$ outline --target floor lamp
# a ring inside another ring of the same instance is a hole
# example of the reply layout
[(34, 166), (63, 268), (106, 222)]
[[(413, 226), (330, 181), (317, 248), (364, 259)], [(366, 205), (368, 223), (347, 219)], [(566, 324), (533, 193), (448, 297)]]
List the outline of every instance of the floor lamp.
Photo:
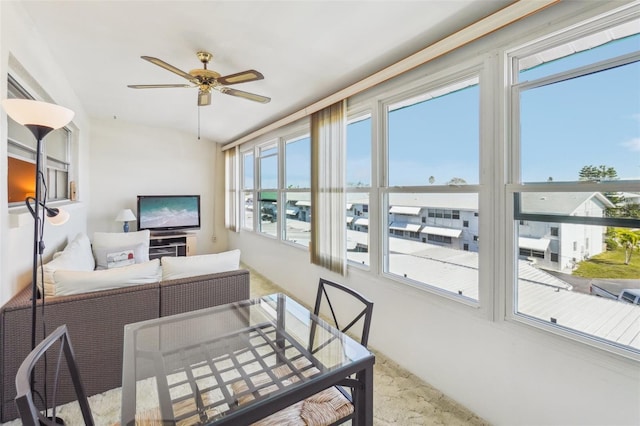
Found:
[[(27, 197), (25, 202), (34, 219), (33, 252), (32, 279), (32, 321), (31, 350), (36, 347), (36, 301), (38, 292), (37, 281), (38, 257), (44, 252), (43, 231), (43, 222), (45, 213), (48, 218), (67, 219), (69, 214), (61, 215), (59, 209), (48, 208), (42, 196), (42, 184), (44, 177), (42, 170), (42, 142), (45, 136), (53, 130), (61, 128), (70, 122), (74, 115), (73, 111), (58, 105), (27, 99), (6, 99), (1, 103), (8, 116), (18, 123), (28, 128), (33, 134), (37, 140), (36, 153), (35, 197)], [(40, 207), (42, 208), (42, 218)]]

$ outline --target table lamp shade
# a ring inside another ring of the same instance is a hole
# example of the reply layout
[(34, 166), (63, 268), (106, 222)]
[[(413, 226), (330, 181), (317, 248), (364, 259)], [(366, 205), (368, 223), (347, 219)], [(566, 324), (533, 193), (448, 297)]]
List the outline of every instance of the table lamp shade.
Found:
[(67, 108), (54, 104), (26, 99), (6, 99), (2, 101), (2, 106), (10, 117), (15, 121), (24, 126), (34, 125), (47, 127), (53, 129), (61, 128), (70, 122), (74, 116), (74, 112)]
[(124, 209), (120, 211), (115, 220), (119, 222), (125, 222), (137, 220), (134, 214), (131, 209)]

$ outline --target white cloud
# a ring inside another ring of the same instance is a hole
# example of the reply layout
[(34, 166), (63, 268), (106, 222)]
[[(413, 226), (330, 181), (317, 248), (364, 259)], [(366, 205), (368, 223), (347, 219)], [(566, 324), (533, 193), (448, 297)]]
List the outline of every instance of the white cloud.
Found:
[(640, 138), (633, 138), (631, 139), (626, 141), (621, 144), (621, 145), (625, 147), (631, 151), (640, 151)]

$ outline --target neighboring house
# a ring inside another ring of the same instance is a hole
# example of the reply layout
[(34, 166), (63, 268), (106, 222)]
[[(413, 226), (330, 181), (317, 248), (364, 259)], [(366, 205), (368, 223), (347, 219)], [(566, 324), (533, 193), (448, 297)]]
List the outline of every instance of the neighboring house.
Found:
[[(551, 223), (520, 221), (519, 226), (519, 245), (521, 258), (527, 258), (536, 263), (539, 267), (561, 271), (573, 269), (578, 262), (603, 252), (606, 248), (604, 243), (606, 228), (600, 226), (560, 223)], [(606, 208), (614, 206), (602, 193), (546, 193), (542, 196), (537, 193), (523, 193), (522, 208), (523, 212), (538, 214), (551, 214), (571, 216), (603, 217)]]
[(624, 192), (619, 194), (623, 197), (624, 201), (622, 202), (625, 204), (640, 204), (640, 193), (628, 192)]
[[(418, 242), (435, 244), (454, 249), (477, 252), (479, 247), (479, 219), (477, 194), (395, 194), (388, 212), (389, 236)], [(578, 262), (603, 252), (605, 248), (604, 242), (606, 230), (602, 227), (570, 224), (520, 221), (518, 245), (521, 259), (528, 260), (542, 268), (561, 271), (573, 269)], [(545, 193), (543, 197), (536, 193), (523, 193), (522, 206), (527, 212), (571, 216), (575, 215), (595, 217), (603, 217), (606, 208), (614, 206), (602, 193)], [(368, 232), (368, 204), (364, 201), (355, 201), (347, 204), (346, 217), (347, 229), (355, 231)], [(363, 251), (362, 243), (352, 246), (353, 251)]]

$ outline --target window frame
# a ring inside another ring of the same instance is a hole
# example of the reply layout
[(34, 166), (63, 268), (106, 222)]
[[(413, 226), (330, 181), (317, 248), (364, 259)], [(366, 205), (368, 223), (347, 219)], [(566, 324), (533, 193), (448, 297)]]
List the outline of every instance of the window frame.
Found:
[[(257, 199), (256, 182), (256, 163), (255, 159), (256, 151), (255, 147), (251, 147), (251, 149), (239, 151), (240, 159), (240, 166), (238, 172), (240, 176), (240, 185), (239, 194), (241, 207), (240, 224), (240, 229), (242, 230), (254, 232), (256, 228), (256, 220), (255, 208)], [(250, 227), (247, 226), (246, 219), (246, 204), (244, 201), (244, 194), (251, 193), (252, 201), (252, 215)], [(245, 180), (246, 174), (247, 164), (245, 160), (247, 156), (251, 156), (251, 170), (252, 174), (251, 179), (252, 181), (250, 186), (248, 187)]]
[[(309, 168), (311, 171), (311, 140), (310, 129), (297, 129), (290, 132), (279, 137), (279, 146), (280, 144), (279, 154), (281, 158), (278, 164), (281, 164), (280, 171), (281, 181), (279, 185), (278, 202), (278, 207), (280, 220), (278, 222), (279, 230), (279, 238), (283, 243), (288, 244), (308, 250), (311, 240), (311, 236), (309, 233), (309, 245), (301, 244), (294, 240), (288, 239), (286, 228), (286, 208), (289, 193), (309, 193), (309, 198), (311, 203), (311, 175), (309, 178), (309, 187), (303, 187), (287, 188), (287, 146), (305, 139), (309, 139)], [(309, 214), (311, 209), (309, 207)]]
[[(593, 182), (578, 181), (560, 182), (521, 182), (520, 94), (527, 90), (588, 75), (595, 72), (614, 68), (640, 59), (640, 52), (631, 53), (563, 71), (528, 81), (518, 82), (518, 60), (532, 55), (602, 31), (620, 24), (640, 18), (640, 9), (634, 8), (606, 14), (556, 32), (548, 34), (513, 48), (505, 49), (502, 56), (506, 69), (505, 80), (506, 100), (505, 117), (507, 132), (504, 149), (507, 154), (508, 164), (505, 179), (505, 247), (506, 253), (511, 253), (504, 269), (504, 290), (505, 294), (504, 321), (527, 325), (564, 338), (632, 359), (640, 360), (640, 351), (582, 331), (562, 326), (552, 321), (546, 321), (518, 312), (518, 292), (516, 288), (518, 280), (518, 222), (536, 221), (541, 222), (600, 225), (605, 226), (640, 227), (640, 219), (621, 219), (609, 217), (597, 217), (561, 215), (548, 215), (523, 213), (520, 209), (518, 194), (529, 192), (632, 192), (638, 188), (640, 180), (624, 180)], [(558, 253), (550, 253), (549, 257), (558, 256)]]
[[(474, 299), (430, 284), (417, 281), (410, 278), (389, 272), (389, 236), (392, 234), (387, 224), (390, 194), (415, 193), (429, 194), (454, 193), (473, 193), (478, 195), (478, 210), (482, 209), (485, 204), (482, 200), (485, 189), (482, 184), (484, 180), (483, 167), (489, 148), (484, 147), (483, 140), (488, 135), (482, 109), (486, 102), (487, 91), (490, 86), (487, 70), (487, 60), (474, 59), (462, 63), (452, 64), (438, 72), (418, 80), (414, 84), (406, 83), (389, 92), (378, 100), (378, 112), (380, 125), (376, 131), (381, 140), (378, 149), (378, 162), (381, 175), (377, 189), (378, 195), (380, 221), (377, 225), (378, 229), (379, 256), (380, 260), (379, 275), (384, 278), (405, 285), (411, 286), (475, 308), (480, 308), (487, 294), (484, 283), (486, 274), (482, 269), (484, 255), (478, 251), (478, 298)], [(390, 186), (389, 182), (388, 119), (389, 106), (409, 101), (427, 94), (444, 90), (471, 79), (477, 79), (478, 89), (478, 107), (480, 115), (478, 119), (478, 183), (455, 185)], [(452, 217), (454, 211), (461, 211), (455, 205), (447, 210)], [(428, 235), (420, 236), (421, 243), (426, 237), (428, 243)]]
[[(347, 261), (347, 268), (353, 267), (367, 271), (371, 271), (371, 266), (374, 261), (375, 252), (374, 248), (377, 246), (372, 239), (371, 223), (373, 211), (372, 202), (377, 202), (373, 200), (374, 186), (377, 181), (376, 174), (373, 165), (375, 162), (374, 157), (376, 137), (376, 125), (375, 112), (368, 103), (363, 106), (347, 108), (347, 126), (352, 123), (366, 120), (370, 120), (371, 127), (370, 129), (371, 135), (369, 149), (370, 165), (369, 163), (370, 182), (368, 186), (348, 186), (348, 182), (345, 182), (345, 198), (350, 194), (365, 194), (368, 198), (368, 205), (363, 207), (362, 213), (358, 211), (356, 216), (361, 217), (365, 212), (370, 223), (367, 227), (368, 249), (368, 261), (365, 263), (360, 263), (348, 258), (348, 252), (344, 253)], [(348, 159), (345, 157), (345, 164), (348, 168)], [(348, 146), (349, 142), (347, 135), (346, 145)], [(347, 215), (345, 210), (345, 228)]]
[[(46, 202), (58, 202), (71, 201), (72, 195), (70, 189), (70, 184), (72, 180), (72, 147), (73, 133), (69, 125), (51, 132), (65, 132), (59, 137), (63, 144), (61, 148), (63, 159), (48, 153), (47, 148), (50, 144), (42, 143), (42, 160), (41, 164), (44, 182), (43, 189), (43, 197), (46, 196)], [(7, 159), (12, 158), (25, 163), (32, 164), (35, 169), (37, 153), (35, 145), (31, 146), (23, 141), (10, 137), (7, 133)], [(35, 100), (34, 96), (10, 73), (7, 76), (7, 91), (8, 97)], [(24, 206), (24, 200), (6, 203), (9, 209)], [(66, 178), (62, 191), (59, 195), (60, 186), (57, 181), (61, 172)], [(7, 170), (7, 186), (12, 181)], [(8, 116), (6, 120), (12, 120)]]

